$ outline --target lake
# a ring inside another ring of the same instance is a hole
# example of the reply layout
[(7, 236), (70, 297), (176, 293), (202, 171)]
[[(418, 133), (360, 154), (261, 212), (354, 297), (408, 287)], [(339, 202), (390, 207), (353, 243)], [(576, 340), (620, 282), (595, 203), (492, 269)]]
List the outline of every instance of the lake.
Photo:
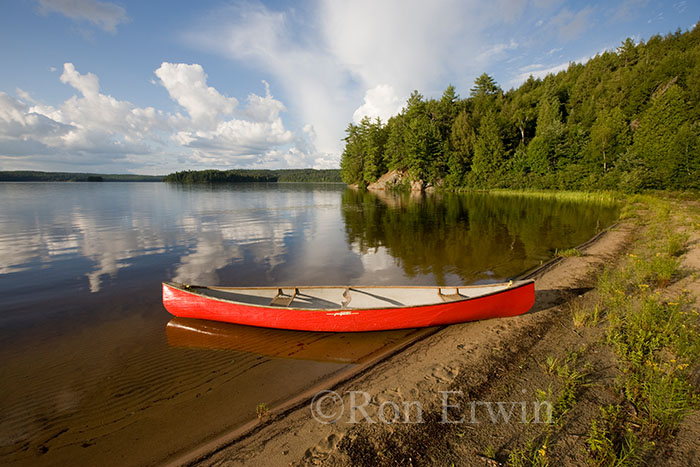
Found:
[(161, 282), (165, 280), (208, 285), (453, 285), (507, 281), (553, 257), (554, 251), (579, 245), (616, 220), (616, 206), (528, 197), (478, 194), (394, 195), (357, 192), (340, 185), (286, 184), (247, 184), (220, 186), (180, 186), (161, 183), (0, 183), (0, 458), (4, 465), (102, 464), (137, 465), (160, 463), (254, 419), (258, 403), (271, 407), (412, 337), (413, 330), (354, 334), (327, 334), (269, 330), (172, 318), (161, 304)]

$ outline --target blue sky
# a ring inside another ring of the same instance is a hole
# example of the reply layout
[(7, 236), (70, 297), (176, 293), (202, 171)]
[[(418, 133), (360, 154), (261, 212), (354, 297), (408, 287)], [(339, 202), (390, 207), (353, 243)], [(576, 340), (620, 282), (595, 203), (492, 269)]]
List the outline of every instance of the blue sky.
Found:
[(538, 77), (567, 68), (569, 62), (583, 62), (605, 50), (613, 50), (629, 36), (639, 42), (655, 34), (691, 29), (700, 18), (700, 1), (613, 0), (590, 2), (548, 0), (434, 1), (399, 0), (309, 1), (167, 1), (21, 0), (2, 2), (0, 28), (0, 170), (47, 170), (158, 174), (187, 169), (218, 168), (338, 168), (345, 127), (365, 115), (385, 119), (398, 112), (414, 88), (427, 97), (438, 97), (449, 83), (466, 97), (475, 78), (485, 71), (505, 89), (516, 87), (531, 74)]

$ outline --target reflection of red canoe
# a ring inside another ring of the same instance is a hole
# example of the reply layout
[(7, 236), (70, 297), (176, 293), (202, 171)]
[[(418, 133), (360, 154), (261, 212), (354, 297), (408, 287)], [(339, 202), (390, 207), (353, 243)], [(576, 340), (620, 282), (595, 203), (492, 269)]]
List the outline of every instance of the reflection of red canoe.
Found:
[(166, 325), (167, 344), (172, 347), (214, 350), (230, 350), (256, 354), (276, 358), (308, 360), (343, 363), (360, 363), (389, 348), (421, 334), (421, 330), (399, 330), (369, 333), (329, 333), (293, 331), (247, 326), (203, 320), (180, 318), (173, 318)]
[(169, 312), (178, 317), (204, 319), (270, 328), (332, 332), (349, 332), (428, 327), (498, 317), (520, 315), (531, 308), (535, 298), (533, 281), (519, 281), (513, 283), (458, 287), (304, 287), (279, 288), (271, 287), (249, 288), (207, 287), (163, 283), (163, 303)]

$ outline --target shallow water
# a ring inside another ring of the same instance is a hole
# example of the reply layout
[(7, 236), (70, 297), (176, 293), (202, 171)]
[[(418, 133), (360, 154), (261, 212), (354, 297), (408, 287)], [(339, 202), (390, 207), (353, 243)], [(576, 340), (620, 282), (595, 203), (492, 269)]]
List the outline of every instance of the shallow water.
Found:
[(182, 452), (255, 417), (255, 406), (263, 401), (269, 408), (330, 376), (357, 365), (373, 353), (399, 344), (411, 331), (348, 335), (298, 333), (175, 320), (162, 308), (160, 282), (166, 279), (196, 284), (251, 285), (452, 285), (507, 280), (551, 257), (554, 250), (579, 244), (613, 221), (617, 210), (611, 206), (477, 195), (416, 197), (362, 194), (335, 185), (255, 184), (217, 187), (185, 187), (159, 183), (0, 183), (0, 458), (4, 464), (30, 465), (75, 463), (126, 464), (153, 463)]

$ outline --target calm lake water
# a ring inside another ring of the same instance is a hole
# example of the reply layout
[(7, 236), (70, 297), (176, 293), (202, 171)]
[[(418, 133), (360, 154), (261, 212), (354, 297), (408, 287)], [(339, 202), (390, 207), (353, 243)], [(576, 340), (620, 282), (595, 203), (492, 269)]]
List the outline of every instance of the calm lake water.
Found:
[(337, 335), (266, 330), (230, 325), (173, 319), (161, 305), (161, 280), (172, 280), (194, 284), (252, 285), (453, 285), (508, 280), (552, 257), (554, 250), (578, 245), (617, 219), (616, 207), (518, 197), (478, 195), (392, 196), (356, 192), (337, 185), (274, 184), (213, 187), (185, 187), (159, 183), (0, 183), (0, 462), (6, 465), (107, 464), (153, 464), (188, 450), (255, 417), (255, 406), (262, 401), (270, 408), (332, 375), (345, 371), (380, 350), (402, 343), (413, 331)]

